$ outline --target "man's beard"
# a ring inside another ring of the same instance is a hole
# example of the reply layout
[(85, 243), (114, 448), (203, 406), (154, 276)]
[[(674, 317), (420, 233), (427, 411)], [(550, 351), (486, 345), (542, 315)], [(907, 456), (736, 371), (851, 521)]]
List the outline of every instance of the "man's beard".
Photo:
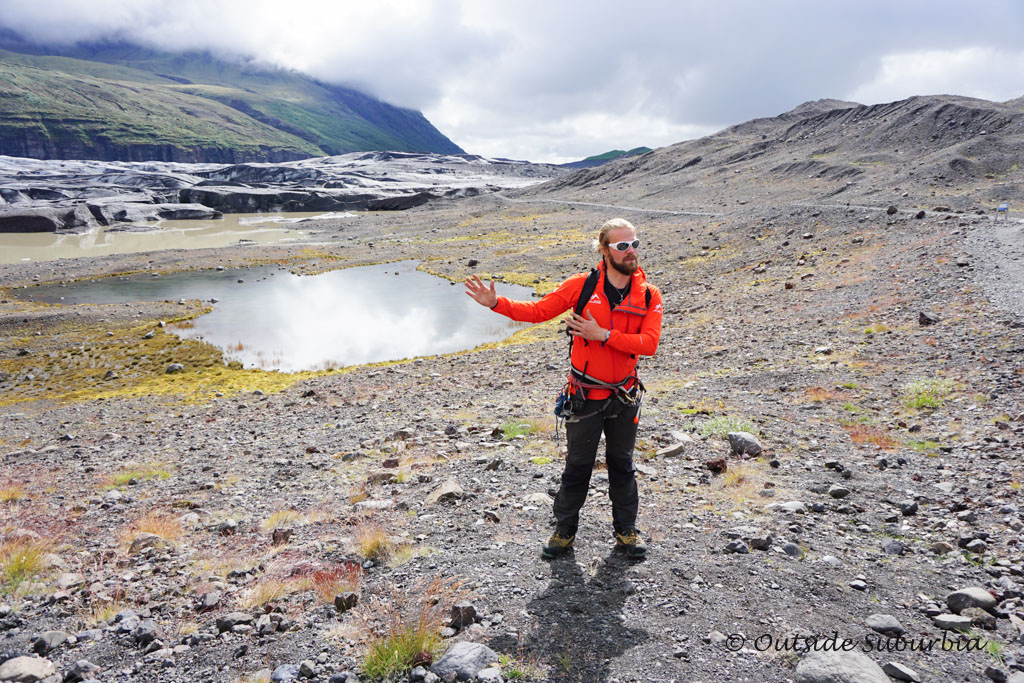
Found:
[(608, 260), (612, 268), (624, 275), (630, 276), (638, 269), (639, 265), (638, 258), (636, 257), (630, 262), (617, 262), (609, 255)]

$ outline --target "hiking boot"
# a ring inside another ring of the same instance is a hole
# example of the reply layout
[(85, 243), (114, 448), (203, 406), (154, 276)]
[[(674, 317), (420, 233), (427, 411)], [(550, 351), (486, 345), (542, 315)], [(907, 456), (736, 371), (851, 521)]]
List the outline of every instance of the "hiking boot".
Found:
[(552, 559), (570, 550), (575, 540), (575, 534), (556, 530), (554, 534), (549, 538), (542, 550), (542, 557), (546, 559)]
[(629, 559), (644, 559), (646, 556), (647, 549), (642, 540), (639, 533), (636, 529), (631, 529), (624, 532), (615, 531), (615, 549), (624, 552)]

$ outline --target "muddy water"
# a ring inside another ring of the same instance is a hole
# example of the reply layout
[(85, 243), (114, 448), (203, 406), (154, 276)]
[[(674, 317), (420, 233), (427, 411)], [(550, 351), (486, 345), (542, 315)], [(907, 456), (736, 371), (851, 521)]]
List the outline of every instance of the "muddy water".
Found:
[[(222, 349), (226, 361), (239, 360), (244, 366), (287, 371), (313, 370), (466, 350), (485, 342), (499, 341), (525, 326), (485, 309), (465, 295), (463, 286), (416, 270), (414, 261), (333, 271), (315, 276), (298, 277), (277, 266), (234, 270), (185, 272), (162, 276), (142, 275), (16, 290), (12, 293), (26, 299), (56, 303), (114, 303), (191, 299), (213, 302), (213, 312), (167, 329), (185, 338), (199, 338)], [(498, 284), (499, 294), (517, 299), (529, 299), (533, 291), (524, 287)]]
[(229, 214), (217, 220), (196, 220), (162, 221), (141, 226), (144, 231), (125, 231), (100, 228), (81, 234), (25, 233), (0, 233), (0, 263), (14, 263), (24, 261), (46, 261), (87, 256), (136, 253), (172, 249), (214, 248), (237, 244), (242, 241), (258, 244), (267, 244), (292, 240), (300, 240), (307, 234), (301, 230), (302, 220), (317, 217), (329, 217), (357, 220), (354, 214), (312, 212), (308, 213), (293, 213)]

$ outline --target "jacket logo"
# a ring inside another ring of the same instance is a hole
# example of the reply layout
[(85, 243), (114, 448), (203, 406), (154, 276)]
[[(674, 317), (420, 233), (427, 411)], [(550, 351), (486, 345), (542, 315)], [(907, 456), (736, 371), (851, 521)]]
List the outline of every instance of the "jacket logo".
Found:
[(594, 293), (590, 298), (588, 302), (589, 303), (595, 303), (599, 304), (601, 303), (601, 299), (597, 293)]
[(662, 304), (660, 303), (655, 307), (654, 312), (659, 313), (663, 312), (662, 311)]

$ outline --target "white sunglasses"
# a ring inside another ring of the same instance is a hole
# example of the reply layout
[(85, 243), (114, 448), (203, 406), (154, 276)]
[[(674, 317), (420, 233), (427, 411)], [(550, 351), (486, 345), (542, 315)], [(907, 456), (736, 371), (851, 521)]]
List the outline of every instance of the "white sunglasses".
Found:
[(622, 241), (614, 243), (609, 243), (608, 246), (620, 252), (625, 252), (631, 247), (638, 250), (640, 243), (639, 238), (632, 241)]

